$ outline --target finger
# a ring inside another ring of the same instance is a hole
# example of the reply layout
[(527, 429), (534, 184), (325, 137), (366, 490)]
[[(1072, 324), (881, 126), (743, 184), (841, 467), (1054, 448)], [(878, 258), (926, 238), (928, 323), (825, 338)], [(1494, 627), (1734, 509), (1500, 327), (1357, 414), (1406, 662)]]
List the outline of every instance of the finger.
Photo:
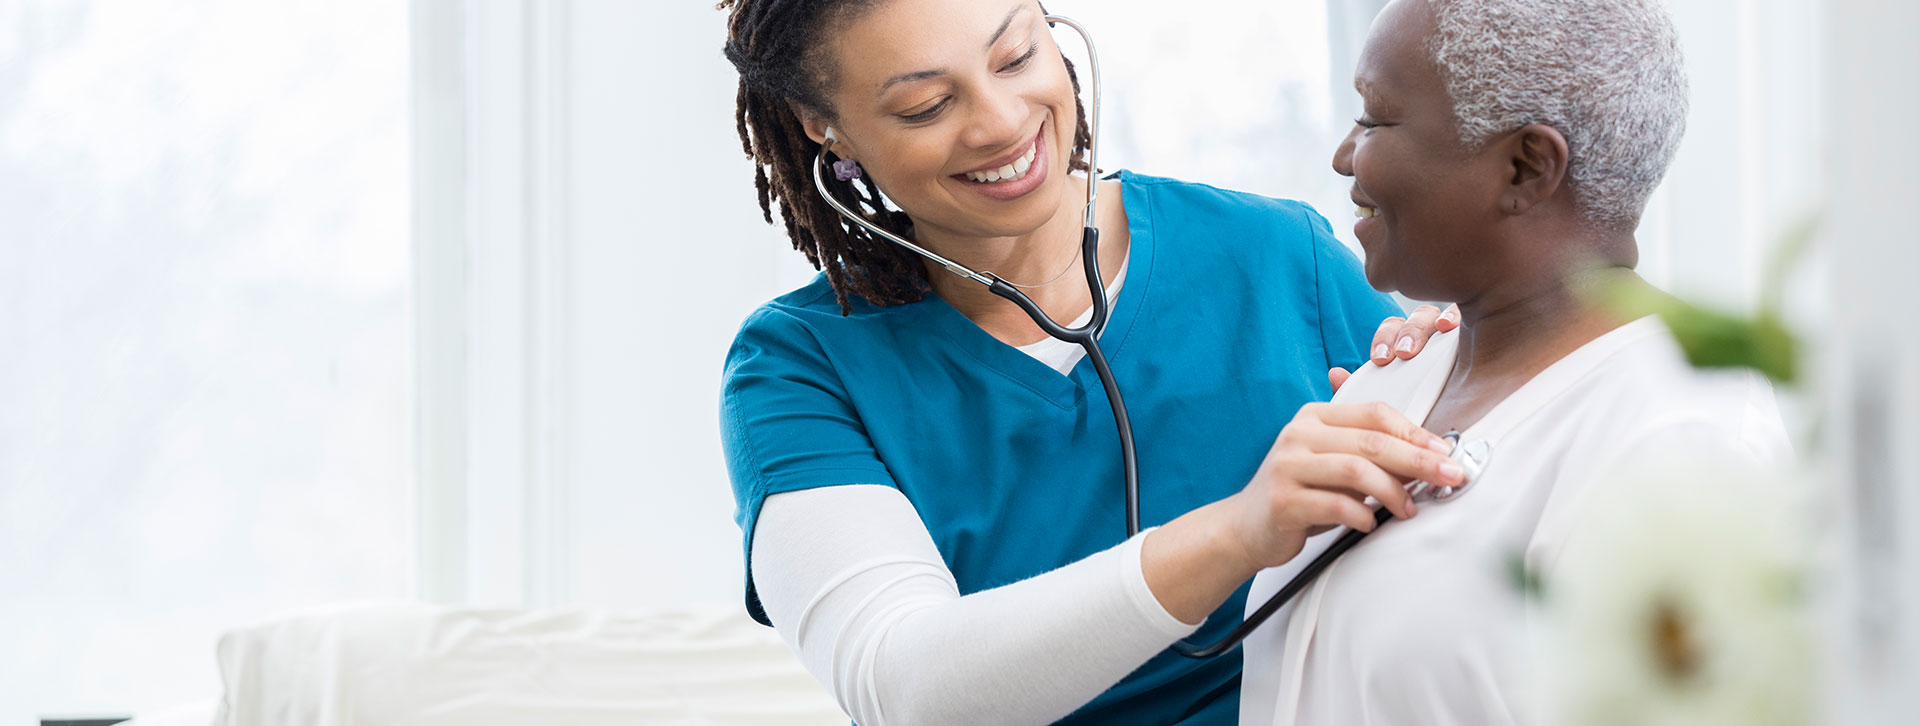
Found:
[(1381, 503), (1397, 516), (1404, 519), (1413, 517), (1413, 502), (1402, 481), (1368, 458), (1348, 453), (1328, 453), (1297, 459), (1296, 464), (1288, 473), (1298, 482), (1309, 487), (1350, 497), (1358, 501), (1369, 497)]
[(1343, 368), (1335, 367), (1328, 370), (1328, 377), (1332, 390), (1337, 393), (1338, 391), (1351, 376), (1350, 372)]
[(1372, 341), (1370, 357), (1371, 362), (1377, 365), (1385, 365), (1394, 359), (1391, 349), (1395, 335), (1405, 320), (1397, 316), (1385, 319), (1378, 327)]
[(1435, 323), (1435, 327), (1438, 332), (1448, 332), (1459, 328), (1461, 320), (1461, 314), (1457, 304), (1451, 304), (1443, 311)]
[(1440, 310), (1432, 305), (1421, 305), (1409, 314), (1408, 318), (1395, 333), (1394, 356), (1403, 359), (1410, 359), (1420, 351), (1435, 331), (1435, 321), (1440, 317)]
[(1292, 438), (1318, 427), (1339, 427), (1368, 429), (1385, 433), (1401, 440), (1445, 454), (1451, 452), (1451, 445), (1444, 439), (1406, 418), (1401, 412), (1386, 404), (1378, 402), (1358, 403), (1332, 403), (1316, 402), (1302, 407), (1292, 423), (1282, 431), (1283, 435)]
[[(1395, 488), (1416, 478), (1441, 486), (1458, 486), (1465, 483), (1466, 471), (1441, 451), (1447, 444), (1433, 448), (1412, 444), (1370, 428), (1345, 428), (1341, 426), (1317, 426), (1298, 432), (1291, 443), (1318, 454), (1357, 459), (1399, 479), (1391, 483)], [(1346, 486), (1362, 482), (1377, 487), (1377, 480), (1371, 476), (1357, 476), (1351, 472), (1334, 471), (1330, 479), (1323, 471), (1296, 473), (1299, 479), (1317, 486)], [(1375, 488), (1359, 488), (1355, 489), (1381, 501), (1391, 501)], [(1397, 506), (1393, 513), (1403, 513)]]
[(1372, 509), (1354, 498), (1328, 491), (1313, 489), (1303, 489), (1293, 492), (1279, 504), (1286, 511), (1276, 512), (1283, 521), (1291, 521), (1303, 524), (1310, 533), (1322, 525), (1340, 525), (1364, 532), (1371, 532), (1376, 526)]

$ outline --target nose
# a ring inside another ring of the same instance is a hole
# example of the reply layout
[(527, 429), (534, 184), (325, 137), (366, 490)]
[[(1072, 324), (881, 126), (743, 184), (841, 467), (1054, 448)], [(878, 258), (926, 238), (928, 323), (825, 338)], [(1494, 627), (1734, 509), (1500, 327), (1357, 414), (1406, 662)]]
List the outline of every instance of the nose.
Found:
[(1009, 88), (994, 88), (981, 93), (975, 106), (975, 112), (963, 141), (971, 147), (992, 151), (1003, 150), (1024, 140), (1020, 136), (1027, 131), (1028, 105), (1020, 94)]
[(1355, 126), (1336, 148), (1332, 161), (1333, 170), (1342, 176), (1350, 177), (1354, 176), (1352, 164), (1354, 152), (1357, 144), (1356, 139), (1360, 127)]

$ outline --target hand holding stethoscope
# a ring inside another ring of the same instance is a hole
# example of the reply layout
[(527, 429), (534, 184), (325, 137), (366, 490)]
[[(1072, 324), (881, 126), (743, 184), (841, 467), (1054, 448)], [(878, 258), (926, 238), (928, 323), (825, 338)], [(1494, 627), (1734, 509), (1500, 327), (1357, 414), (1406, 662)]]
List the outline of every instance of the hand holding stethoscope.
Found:
[(1257, 499), (1237, 511), (1270, 515), (1243, 525), (1242, 540), (1249, 543), (1249, 559), (1258, 570), (1278, 566), (1300, 556), (1308, 539), (1339, 526), (1347, 530), (1227, 635), (1208, 645), (1181, 640), (1171, 650), (1191, 658), (1213, 657), (1231, 650), (1319, 576), (1331, 563), (1393, 517), (1410, 519), (1417, 515), (1417, 501), (1447, 501), (1459, 496), (1478, 476), (1490, 458), (1491, 445), (1485, 438), (1463, 443), (1459, 431), (1435, 437), (1384, 404), (1308, 404), (1283, 431), (1253, 480), (1237, 496)]
[(1259, 497), (1265, 506), (1243, 507), (1245, 511), (1266, 513), (1266, 521), (1249, 523), (1245, 534), (1253, 564), (1264, 568), (1283, 564), (1300, 554), (1306, 540), (1338, 525), (1369, 533), (1376, 525), (1376, 511), (1364, 502), (1369, 497), (1397, 518), (1410, 519), (1416, 515), (1415, 495), (1396, 476), (1420, 481), (1422, 472), (1438, 470), (1443, 474), (1439, 486), (1463, 485), (1464, 469), (1457, 463), (1436, 464), (1450, 455), (1453, 446), (1444, 438), (1419, 428), (1385, 404), (1313, 404), (1305, 405), (1281, 433), (1252, 481), (1238, 496)]

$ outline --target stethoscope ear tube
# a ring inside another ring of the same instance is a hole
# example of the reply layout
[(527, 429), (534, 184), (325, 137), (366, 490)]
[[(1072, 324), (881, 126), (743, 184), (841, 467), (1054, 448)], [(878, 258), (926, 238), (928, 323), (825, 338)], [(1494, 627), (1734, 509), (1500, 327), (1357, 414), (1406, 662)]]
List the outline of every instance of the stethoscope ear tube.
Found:
[(983, 274), (992, 280), (987, 286), (994, 294), (1016, 304), (1045, 332), (1054, 338), (1083, 345), (1098, 338), (1104, 331), (1109, 311), (1109, 303), (1104, 293), (1098, 259), (1098, 229), (1084, 228), (1081, 254), (1086, 261), (1085, 272), (1092, 294), (1092, 316), (1087, 324), (1079, 327), (1066, 327), (1055, 321), (1014, 285), (989, 272)]
[(1107, 396), (1115, 423), (1121, 449), (1125, 492), (1125, 523), (1128, 539), (1139, 533), (1140, 523), (1137, 460), (1129, 417), (1115, 378), (1098, 342), (1109, 320), (1110, 304), (1106, 297), (1098, 257), (1099, 233), (1096, 228), (1086, 226), (1083, 230), (1082, 251), (1089, 288), (1092, 292), (1092, 314), (1087, 324), (1077, 327), (1065, 327), (1056, 322), (1015, 286), (989, 273), (992, 281), (988, 286), (993, 293), (1019, 306), (1037, 325), (1054, 338), (1080, 345), (1091, 362)]

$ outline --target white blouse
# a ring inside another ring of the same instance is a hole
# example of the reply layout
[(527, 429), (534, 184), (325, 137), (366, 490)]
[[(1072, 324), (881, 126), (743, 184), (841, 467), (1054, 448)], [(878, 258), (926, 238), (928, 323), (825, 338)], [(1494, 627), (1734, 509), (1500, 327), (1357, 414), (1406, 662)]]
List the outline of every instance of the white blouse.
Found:
[[(1545, 369), (1462, 433), (1462, 446), (1486, 442), (1486, 465), (1467, 487), (1447, 501), (1423, 502), (1415, 519), (1390, 521), (1339, 559), (1274, 620), (1246, 641), (1241, 724), (1413, 724), (1483, 726), (1537, 722), (1529, 669), (1530, 613), (1511, 572), (1516, 557), (1536, 574), (1550, 571), (1584, 497), (1603, 491), (1598, 475), (1655, 443), (1681, 439), (1737, 453), (1751, 461), (1785, 463), (1791, 452), (1770, 386), (1750, 373), (1704, 373), (1689, 366), (1664, 326), (1648, 317), (1604, 334)], [(1365, 367), (1341, 388), (1336, 402), (1383, 401), (1422, 421), (1436, 402), (1456, 358), (1458, 334), (1437, 334), (1420, 356), (1383, 367)], [(1286, 568), (1274, 568), (1255, 577), (1248, 610), (1260, 605), (1331, 538), (1329, 532)]]

